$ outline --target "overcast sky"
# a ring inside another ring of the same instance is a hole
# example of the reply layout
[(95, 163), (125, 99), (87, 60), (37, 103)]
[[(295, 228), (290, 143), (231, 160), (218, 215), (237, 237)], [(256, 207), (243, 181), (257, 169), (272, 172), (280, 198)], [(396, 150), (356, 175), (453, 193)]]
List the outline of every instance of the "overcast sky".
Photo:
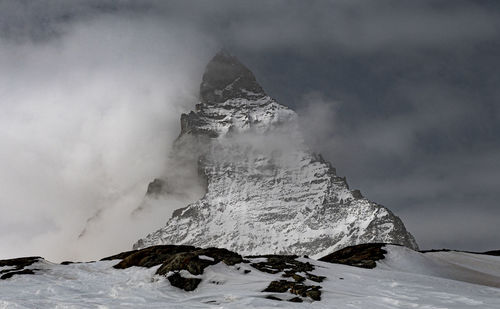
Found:
[[(443, 247), (477, 251), (500, 248), (500, 87), (500, 6), (497, 1), (247, 1), (239, 3), (232, 1), (28, 1), (8, 0), (0, 3), (0, 257), (37, 254), (56, 259), (98, 257), (113, 249), (128, 249), (135, 239), (156, 229), (147, 220), (133, 228), (124, 216), (140, 202), (149, 181), (161, 173), (171, 143), (179, 131), (179, 114), (194, 107), (204, 65), (221, 46), (239, 58), (253, 71), (265, 90), (279, 102), (295, 109), (308, 121), (306, 133), (311, 147), (333, 163), (340, 175), (345, 175), (351, 187), (360, 189), (366, 197), (386, 206), (399, 215), (424, 249)], [(89, 218), (104, 206), (110, 209), (112, 232), (104, 230), (100, 245), (75, 241)], [(157, 224), (167, 221), (154, 215)]]

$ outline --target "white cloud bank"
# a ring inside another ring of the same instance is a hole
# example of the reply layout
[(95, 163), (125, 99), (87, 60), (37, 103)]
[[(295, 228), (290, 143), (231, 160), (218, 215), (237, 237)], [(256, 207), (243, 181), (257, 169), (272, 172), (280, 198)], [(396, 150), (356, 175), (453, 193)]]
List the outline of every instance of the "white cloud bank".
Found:
[[(179, 115), (196, 103), (198, 85), (205, 62), (214, 51), (214, 44), (188, 27), (180, 27), (155, 18), (144, 19), (107, 16), (73, 24), (65, 30), (64, 35), (41, 42), (26, 41), (22, 43), (0, 40), (0, 108), (0, 208), (0, 258), (25, 255), (42, 255), (53, 260), (98, 258), (107, 253), (128, 249), (137, 238), (163, 224), (170, 209), (158, 210), (155, 216), (143, 217), (141, 222), (131, 221), (130, 212), (140, 204), (149, 181), (165, 171), (168, 149), (179, 132)], [(101, 209), (99, 222), (90, 237), (77, 238), (88, 219)]]

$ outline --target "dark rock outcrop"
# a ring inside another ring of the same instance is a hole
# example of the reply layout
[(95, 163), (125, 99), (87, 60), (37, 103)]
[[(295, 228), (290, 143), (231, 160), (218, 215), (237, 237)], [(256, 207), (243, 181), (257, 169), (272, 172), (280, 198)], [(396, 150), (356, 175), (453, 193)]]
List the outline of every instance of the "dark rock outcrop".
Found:
[[(326, 277), (316, 275), (309, 273), (315, 269), (315, 266), (308, 262), (297, 261), (298, 256), (288, 255), (263, 255), (261, 256), (251, 256), (246, 258), (252, 259), (255, 258), (265, 258), (268, 260), (249, 264), (253, 267), (261, 271), (273, 274), (282, 273), (282, 277), (292, 279), (295, 281), (283, 280), (272, 281), (269, 285), (263, 292), (269, 292), (284, 293), (288, 291), (293, 294), (303, 297), (308, 297), (314, 300), (321, 300), (321, 286), (305, 284), (306, 279), (317, 282), (322, 282)], [(299, 302), (296, 298), (293, 302)], [(306, 276), (301, 275), (297, 273), (305, 274)]]
[(172, 285), (183, 289), (187, 291), (191, 291), (195, 289), (201, 281), (201, 279), (195, 278), (184, 278), (180, 273), (183, 269), (194, 275), (201, 275), (206, 267), (222, 262), (228, 265), (233, 265), (243, 262), (243, 258), (238, 254), (225, 249), (215, 248), (208, 248), (204, 249), (191, 246), (161, 245), (138, 250), (134, 250), (122, 253), (102, 259), (106, 260), (123, 259), (113, 267), (119, 269), (123, 269), (135, 266), (150, 268), (161, 264), (155, 274), (166, 276)]
[(204, 269), (210, 265), (214, 265), (220, 262), (223, 262), (227, 265), (234, 265), (243, 261), (241, 256), (228, 250), (215, 248), (209, 248), (205, 249), (200, 249), (189, 252), (178, 253), (167, 259), (157, 271), (156, 273), (160, 275), (166, 275), (170, 272), (175, 271), (186, 270), (194, 275), (198, 275), (202, 274)]
[(273, 295), (268, 295), (264, 298), (277, 301), (282, 301), (282, 299), (277, 297)]
[(500, 250), (493, 250), (491, 251), (487, 251), (482, 253), (482, 254), (496, 256), (500, 256)]
[(43, 260), (43, 258), (35, 256), (36, 257), (25, 257), (12, 259), (0, 260), (0, 267), (7, 267), (9, 268), (0, 271), (0, 279), (3, 280), (13, 277), (14, 275), (35, 274), (35, 269), (27, 269), (24, 267), (30, 266), (35, 263)]
[(221, 103), (234, 98), (245, 98), (254, 99), (265, 96), (263, 89), (257, 82), (253, 73), (236, 58), (224, 51), (221, 51), (209, 62), (204, 73), (200, 87), (200, 99), (202, 103), (212, 104)]
[(496, 256), (500, 256), (500, 250), (494, 250), (482, 252), (469, 251), (459, 250), (448, 249), (442, 248), (444, 249), (438, 249), (422, 250), (418, 251), (421, 253), (440, 252), (451, 252), (449, 251), (457, 252), (461, 252), (474, 254), (487, 255)]
[[(141, 250), (135, 250), (127, 252), (121, 253), (122, 257), (122, 261), (115, 265), (114, 268), (123, 269), (135, 266), (147, 267), (148, 268), (161, 264), (172, 256), (178, 253), (187, 252), (195, 250), (196, 248), (192, 246), (163, 245), (149, 247)], [(103, 260), (109, 260), (119, 255), (109, 257)]]
[(156, 177), (153, 181), (148, 184), (147, 193), (145, 194), (150, 195), (154, 195), (154, 196), (162, 194), (164, 192), (168, 191), (166, 187), (166, 183), (164, 180), (157, 178)]
[(387, 251), (382, 248), (387, 244), (383, 243), (372, 243), (368, 244), (363, 244), (352, 246), (347, 247), (337, 251), (319, 259), (319, 261), (341, 264), (358, 267), (371, 269), (376, 267), (376, 261), (380, 260), (385, 258)]
[[(293, 279), (294, 281), (283, 280), (273, 281), (265, 291), (269, 292), (276, 291), (289, 292), (302, 297), (308, 297), (314, 300), (320, 300), (320, 286), (306, 284), (307, 280), (318, 282), (324, 281), (325, 277), (310, 273), (316, 268), (310, 263), (297, 260), (298, 256), (288, 255), (270, 255), (250, 256), (245, 259), (240, 255), (227, 249), (215, 248), (201, 248), (190, 246), (160, 245), (138, 250), (129, 251), (101, 259), (108, 260), (122, 259), (113, 267), (117, 269), (125, 269), (133, 266), (146, 267), (160, 266), (155, 274), (165, 276), (173, 286), (189, 291), (196, 289), (202, 279), (194, 277), (203, 274), (206, 267), (222, 262), (227, 265), (231, 266), (242, 263), (250, 263), (250, 266), (260, 271), (272, 274), (280, 274), (285, 278)], [(251, 270), (243, 269), (241, 274), (247, 274)], [(190, 276), (183, 276), (182, 271), (188, 271)], [(266, 261), (250, 262), (254, 259), (264, 259)], [(241, 266), (236, 268), (240, 270)]]
[(186, 278), (182, 277), (179, 273), (175, 273), (171, 275), (167, 277), (167, 278), (171, 284), (171, 285), (185, 290), (186, 291), (192, 291), (196, 289), (201, 281), (201, 279), (197, 278)]
[(265, 258), (268, 260), (263, 262), (251, 263), (250, 265), (255, 268), (261, 271), (273, 274), (283, 272), (289, 273), (290, 274), (298, 272), (308, 272), (314, 270), (314, 266), (310, 263), (306, 262), (297, 261), (297, 256), (291, 255), (260, 255), (258, 256), (249, 256), (246, 258)]
[(127, 251), (123, 252), (110, 256), (101, 259), (101, 261), (116, 260), (120, 259), (121, 260), (122, 260), (131, 255), (134, 253), (138, 252), (140, 250), (130, 250), (132, 251)]
[(1, 280), (4, 280), (10, 278), (15, 275), (33, 274), (35, 274), (34, 270), (30, 269), (24, 269), (15, 271), (8, 272), (6, 273), (1, 276), (0, 277)]
[(294, 297), (288, 300), (290, 302), (294, 302), (301, 303), (303, 302), (302, 298), (298, 297)]
[(303, 297), (308, 297), (313, 300), (317, 301), (321, 300), (321, 286), (311, 285), (306, 285), (304, 284), (286, 280), (281, 280), (277, 281), (272, 281), (267, 288), (263, 290), (263, 292), (284, 293), (288, 291), (293, 294)]

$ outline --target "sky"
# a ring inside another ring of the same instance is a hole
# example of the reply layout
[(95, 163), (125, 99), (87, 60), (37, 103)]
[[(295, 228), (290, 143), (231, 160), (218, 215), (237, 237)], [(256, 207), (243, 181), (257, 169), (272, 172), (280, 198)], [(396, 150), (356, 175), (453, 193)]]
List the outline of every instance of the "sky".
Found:
[[(252, 70), (267, 93), (280, 103), (295, 109), (301, 116), (309, 146), (334, 164), (339, 175), (345, 175), (351, 188), (360, 190), (366, 197), (385, 206), (400, 216), (422, 249), (447, 248), (477, 251), (500, 249), (500, 179), (500, 59), (500, 5), (495, 1), (374, 1), (348, 0), (306, 2), (302, 1), (130, 1), (54, 0), (26, 1), (0, 0), (0, 251), (0, 258), (24, 255), (42, 255), (54, 260), (96, 258), (128, 249), (135, 240), (163, 225), (172, 209), (133, 220), (127, 215), (140, 204), (148, 183), (166, 169), (169, 149), (179, 132), (179, 115), (193, 108), (204, 66), (221, 47), (228, 50)], [(108, 224), (93, 231), (92, 237), (79, 237), (90, 217), (105, 217)]]

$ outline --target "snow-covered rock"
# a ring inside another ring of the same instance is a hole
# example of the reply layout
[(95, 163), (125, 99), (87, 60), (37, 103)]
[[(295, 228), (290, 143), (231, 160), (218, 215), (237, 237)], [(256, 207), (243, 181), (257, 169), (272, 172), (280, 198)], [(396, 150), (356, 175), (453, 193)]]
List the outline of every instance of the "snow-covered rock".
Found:
[[(267, 254), (271, 253), (307, 255), (315, 257), (322, 256), (349, 245), (372, 242), (396, 243), (415, 249), (417, 244), (400, 219), (388, 209), (363, 197), (358, 190), (350, 190), (345, 179), (336, 175), (335, 169), (319, 155), (314, 154), (304, 143), (297, 121), (297, 114), (289, 108), (278, 103), (266, 94), (250, 71), (233, 56), (221, 52), (215, 56), (207, 66), (200, 89), (200, 100), (195, 110), (181, 116), (181, 133), (175, 144), (171, 157), (172, 165), (197, 171), (206, 184), (206, 193), (202, 198), (184, 208), (176, 210), (165, 226), (141, 239), (134, 245), (134, 249), (161, 244), (186, 244), (198, 246), (222, 247), (245, 254)], [(174, 189), (177, 183), (185, 183), (177, 170), (175, 175), (164, 175), (163, 180), (154, 182), (156, 194), (169, 191), (157, 187), (161, 184)], [(177, 191), (190, 190), (184, 184), (181, 189), (177, 184)]]

